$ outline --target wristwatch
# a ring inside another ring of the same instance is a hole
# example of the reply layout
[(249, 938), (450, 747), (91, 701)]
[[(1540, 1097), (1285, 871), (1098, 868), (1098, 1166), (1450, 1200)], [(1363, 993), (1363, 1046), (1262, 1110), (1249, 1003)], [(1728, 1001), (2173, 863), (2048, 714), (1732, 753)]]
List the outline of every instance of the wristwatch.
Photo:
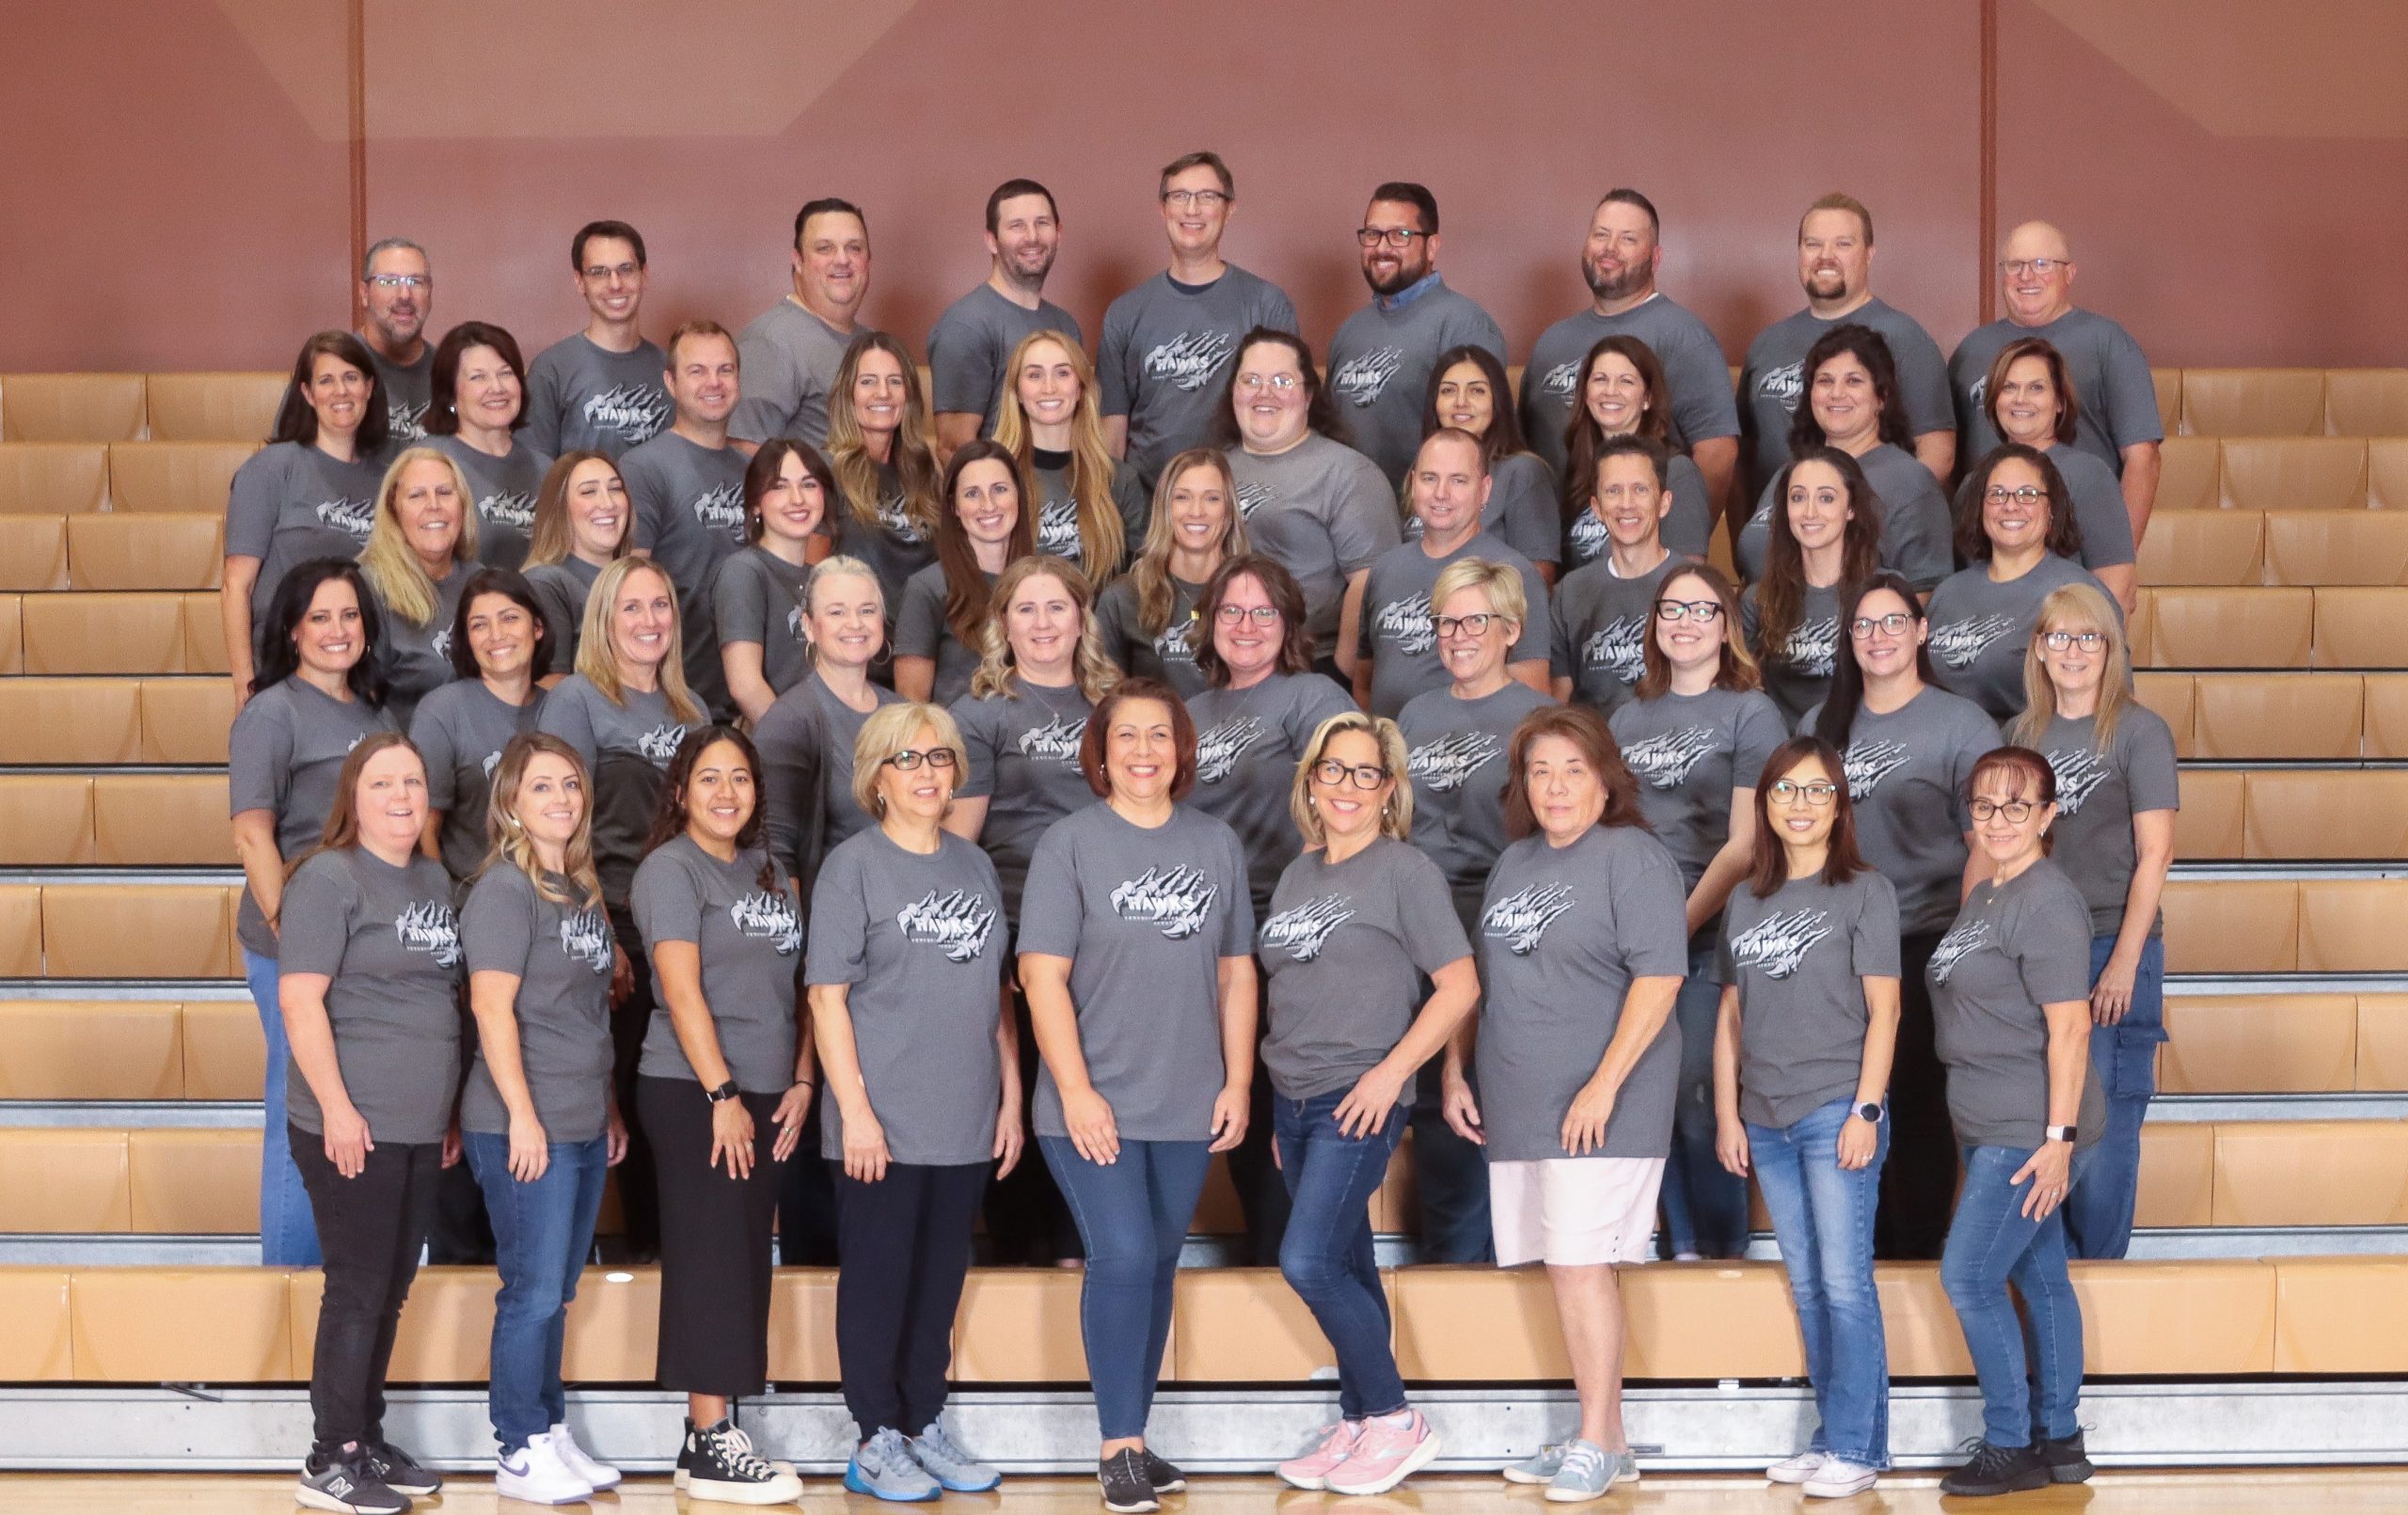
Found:
[(1882, 1105), (1877, 1101), (1858, 1104), (1853, 1113), (1869, 1124), (1878, 1124), (1883, 1118), (1884, 1112)]
[(2044, 1138), (2050, 1141), (2060, 1141), (2071, 1144), (2076, 1140), (2078, 1127), (2072, 1125), (2048, 1126), (2044, 1128)]
[(740, 1092), (737, 1081), (731, 1078), (721, 1085), (708, 1091), (705, 1097), (711, 1104), (718, 1104), (737, 1099)]

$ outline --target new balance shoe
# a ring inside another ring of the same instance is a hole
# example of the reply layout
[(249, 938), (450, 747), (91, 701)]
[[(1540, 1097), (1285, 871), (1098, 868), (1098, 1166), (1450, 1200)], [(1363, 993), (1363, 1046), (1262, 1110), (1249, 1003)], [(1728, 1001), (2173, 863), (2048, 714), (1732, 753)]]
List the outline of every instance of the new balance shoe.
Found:
[(550, 1444), (565, 1464), (597, 1491), (614, 1488), (621, 1482), (622, 1475), (618, 1469), (596, 1460), (578, 1444), (565, 1422), (552, 1426), (549, 1429)]
[(1506, 1481), (1522, 1485), (1544, 1486), (1550, 1483), (1561, 1467), (1565, 1451), (1564, 1444), (1547, 1444), (1529, 1458), (1503, 1467), (1500, 1472)]
[(1314, 1445), (1305, 1453), (1276, 1465), (1276, 1476), (1292, 1488), (1312, 1492), (1327, 1489), (1331, 1473), (1346, 1460), (1361, 1436), (1361, 1423), (1343, 1419), (1316, 1432)]
[(413, 1506), (410, 1499), (372, 1476), (365, 1467), (363, 1450), (356, 1444), (348, 1444), (340, 1455), (328, 1460), (314, 1454), (305, 1462), (296, 1490), (296, 1501), (305, 1507), (343, 1515), (406, 1515)]
[(1779, 1485), (1800, 1485), (1810, 1480), (1828, 1459), (1828, 1454), (1822, 1451), (1807, 1450), (1767, 1467), (1766, 1475), (1769, 1482)]
[(1148, 1473), (1144, 1454), (1138, 1449), (1127, 1449), (1101, 1460), (1097, 1468), (1103, 1507), (1117, 1515), (1147, 1515), (1160, 1508), (1160, 1497)]
[(425, 1466), (405, 1451), (386, 1441), (379, 1440), (366, 1444), (365, 1463), (368, 1473), (399, 1493), (415, 1496), (438, 1494), (443, 1481), (439, 1474)]
[(1331, 1491), (1347, 1495), (1370, 1495), (1386, 1492), (1436, 1458), (1441, 1445), (1439, 1437), (1418, 1410), (1406, 1410), (1401, 1426), (1388, 1417), (1367, 1418), (1354, 1449), (1326, 1479)]
[(792, 1502), (800, 1496), (800, 1481), (791, 1471), (782, 1471), (755, 1453), (748, 1436), (724, 1418), (715, 1426), (696, 1428), (686, 1490), (695, 1499), (747, 1505), (767, 1505)]
[(1800, 1493), (1811, 1498), (1844, 1498), (1866, 1491), (1874, 1487), (1878, 1477), (1878, 1470), (1837, 1457), (1827, 1457), (1813, 1476), (1804, 1481)]
[(958, 1492), (985, 1492), (1000, 1486), (1001, 1471), (970, 1456), (951, 1439), (940, 1417), (932, 1421), (909, 1444), (912, 1458), (944, 1491)]
[(866, 1494), (886, 1502), (924, 1502), (937, 1499), (941, 1492), (939, 1482), (914, 1459), (909, 1440), (893, 1428), (883, 1428), (857, 1448), (848, 1461), (844, 1477), (844, 1487), (851, 1492)]
[(595, 1487), (566, 1464), (549, 1431), (531, 1436), (527, 1444), (499, 1459), (494, 1482), (498, 1496), (531, 1504), (557, 1505), (584, 1502), (592, 1497)]

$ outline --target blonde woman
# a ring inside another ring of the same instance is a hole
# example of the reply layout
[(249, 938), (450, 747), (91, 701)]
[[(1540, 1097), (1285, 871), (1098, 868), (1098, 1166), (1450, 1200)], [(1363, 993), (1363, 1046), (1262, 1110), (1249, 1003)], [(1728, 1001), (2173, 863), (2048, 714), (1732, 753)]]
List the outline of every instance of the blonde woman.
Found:
[(1097, 600), (1097, 615), (1107, 655), (1132, 676), (1157, 678), (1168, 684), (1184, 699), (1193, 699), (1208, 686), (1196, 659), (1200, 636), (1210, 632), (1197, 622), (1196, 608), (1205, 584), (1225, 560), (1252, 551), (1227, 458), (1218, 449), (1197, 448), (1174, 456), (1160, 476), (1143, 544), (1130, 572), (1104, 588)]
[(453, 622), (464, 588), (477, 566), (477, 526), (466, 478), (449, 454), (427, 445), (405, 449), (385, 472), (368, 541), (360, 555), (360, 568), (385, 617), (384, 666), (389, 685), (387, 706), (404, 728), (420, 699), (454, 676), (450, 658)]
[(542, 608), (556, 673), (573, 669), (580, 643), (580, 631), (589, 592), (604, 566), (627, 553), (632, 509), (615, 463), (600, 452), (572, 451), (557, 459), (547, 473), (538, 497), (529, 550), (522, 571)]
[(1037, 552), (1072, 560), (1099, 591), (1117, 576), (1145, 529), (1148, 498), (1134, 466), (1114, 458), (1101, 421), (1095, 371), (1073, 337), (1047, 329), (1024, 337), (1011, 353), (999, 402), (993, 440), (1011, 451), (1029, 473), (1037, 489), (1033, 518)]
[(836, 555), (816, 564), (803, 585), (800, 606), (811, 669), (799, 683), (776, 699), (752, 733), (763, 762), (765, 844), (774, 860), (806, 898), (820, 859), (871, 821), (852, 799), (852, 753), (863, 723), (874, 712), (900, 698), (871, 676), (885, 647), (885, 602), (875, 571), (862, 560)]
[(927, 414), (911, 355), (893, 336), (865, 330), (846, 349), (831, 396), (827, 458), (842, 497), (830, 508), (835, 552), (866, 560), (877, 574), (887, 607), (896, 607), (911, 576), (935, 560), (934, 538), (942, 505), (941, 476)]
[(2154, 1088), (2154, 1065), (2162, 1030), (2163, 942), (2160, 905), (2174, 852), (2174, 829), (2179, 802), (2176, 748), (2166, 721), (2134, 699), (2121, 618), (2102, 589), (2080, 582), (2056, 588), (2043, 602), (2025, 662), (2026, 709), (2009, 729), (2008, 740), (2043, 753), (2057, 779), (2056, 860), (2089, 906), (2093, 1079), (2105, 1093), (2107, 1122), (2099, 1148), (2065, 1203), (2068, 1247), (2077, 1258), (2121, 1258), (2129, 1244), (2137, 1186), (2140, 1127)]

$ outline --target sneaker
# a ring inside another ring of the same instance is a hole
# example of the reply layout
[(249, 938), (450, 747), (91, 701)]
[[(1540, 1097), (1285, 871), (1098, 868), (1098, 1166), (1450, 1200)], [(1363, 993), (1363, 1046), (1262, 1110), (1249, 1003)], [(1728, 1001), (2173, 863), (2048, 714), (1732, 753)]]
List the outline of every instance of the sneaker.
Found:
[(1544, 1486), (1551, 1482), (1562, 1464), (1565, 1449), (1562, 1444), (1547, 1444), (1529, 1458), (1501, 1469), (1501, 1475), (1509, 1482), (1526, 1485)]
[(1441, 1447), (1440, 1438), (1418, 1410), (1407, 1410), (1403, 1425), (1392, 1424), (1388, 1417), (1374, 1417), (1365, 1420), (1354, 1449), (1326, 1480), (1329, 1491), (1349, 1496), (1385, 1493), (1435, 1459)]
[(364, 1465), (371, 1476), (397, 1492), (413, 1496), (432, 1495), (439, 1492), (443, 1481), (439, 1474), (420, 1463), (408, 1453), (388, 1442), (378, 1440), (366, 1444)]
[(1100, 1460), (1098, 1468), (1103, 1508), (1118, 1515), (1147, 1515), (1160, 1508), (1160, 1496), (1148, 1473), (1145, 1456), (1140, 1450), (1127, 1449)]
[(2050, 1467), (2035, 1447), (2001, 1447), (1984, 1441), (1978, 1443), (1967, 1463), (1944, 1476), (1940, 1487), (1944, 1494), (1970, 1497), (1986, 1497), (2049, 1487), (2052, 1480)]
[(1826, 1452), (1809, 1449), (1770, 1466), (1765, 1471), (1768, 1481), (1778, 1485), (1801, 1485), (1809, 1481), (1829, 1459)]
[[(689, 1490), (700, 1433), (689, 1417), (685, 1422), (685, 1438), (673, 1467), (673, 1483), (674, 1489), (681, 1491)], [(748, 1434), (737, 1428), (729, 1427), (729, 1432), (745, 1452), (751, 1453), (756, 1451)], [(799, 1473), (790, 1461), (772, 1459), (767, 1460), (774, 1471), (799, 1478)]]
[(1159, 1456), (1149, 1448), (1139, 1448), (1138, 1452), (1148, 1479), (1157, 1494), (1183, 1492), (1187, 1487), (1187, 1477), (1183, 1471)]
[(843, 1482), (848, 1491), (870, 1495), (886, 1502), (923, 1502), (938, 1499), (942, 1491), (936, 1479), (914, 1460), (909, 1440), (892, 1427), (879, 1429), (866, 1444), (858, 1447), (848, 1461)]
[(939, 1416), (909, 1443), (911, 1457), (944, 1491), (958, 1492), (983, 1492), (999, 1487), (1001, 1471), (970, 1456), (951, 1440)]
[(1546, 1488), (1545, 1500), (1556, 1503), (1583, 1503), (1600, 1498), (1617, 1483), (1637, 1480), (1640, 1476), (1633, 1452), (1608, 1452), (1596, 1444), (1576, 1439), (1564, 1446), (1561, 1465)]
[(1346, 1460), (1363, 1433), (1361, 1423), (1343, 1419), (1316, 1432), (1315, 1445), (1303, 1455), (1277, 1464), (1276, 1476), (1291, 1488), (1314, 1492), (1328, 1488), (1330, 1474)]
[(686, 1491), (695, 1499), (751, 1505), (783, 1504), (799, 1499), (800, 1481), (792, 1472), (779, 1470), (753, 1451), (750, 1439), (728, 1420), (723, 1419), (715, 1426), (695, 1429)]
[(1814, 1498), (1842, 1498), (1861, 1493), (1874, 1487), (1878, 1478), (1878, 1470), (1834, 1456), (1826, 1457), (1814, 1476), (1803, 1481), (1801, 1491), (1805, 1496)]
[(568, 1426), (562, 1422), (549, 1428), (551, 1444), (567, 1467), (598, 1491), (615, 1488), (621, 1481), (622, 1476), (619, 1470), (594, 1458), (578, 1443)]
[(411, 1500), (367, 1472), (361, 1450), (356, 1444), (348, 1444), (340, 1457), (324, 1459), (314, 1453), (304, 1464), (295, 1495), (299, 1505), (343, 1515), (405, 1515), (412, 1507)]
[(2067, 1438), (2048, 1438), (2036, 1435), (2033, 1444), (2056, 1483), (2077, 1483), (2088, 1480), (2096, 1469), (2086, 1455), (2083, 1434), (2080, 1429)]
[(547, 1431), (531, 1437), (526, 1445), (498, 1460), (494, 1487), (499, 1497), (534, 1504), (558, 1505), (585, 1502), (594, 1493), (594, 1486), (568, 1465)]

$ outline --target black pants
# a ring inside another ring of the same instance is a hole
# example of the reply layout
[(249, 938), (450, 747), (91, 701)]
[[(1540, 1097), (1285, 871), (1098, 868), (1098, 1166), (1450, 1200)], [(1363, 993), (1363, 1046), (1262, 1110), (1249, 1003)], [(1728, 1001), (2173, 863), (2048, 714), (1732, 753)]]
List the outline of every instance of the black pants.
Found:
[(838, 1263), (838, 1203), (829, 1164), (816, 1159), (821, 1127), (820, 1101), (828, 1097), (823, 1080), (806, 1110), (801, 1147), (784, 1166), (777, 1204), (777, 1256), (782, 1266), (825, 1268)]
[(637, 1071), (642, 1047), (650, 1026), (656, 1003), (648, 957), (626, 904), (610, 904), (607, 912), (618, 945), (633, 967), (634, 988), (626, 1001), (612, 1007), (610, 1019), (613, 1047), (613, 1086), (629, 1139), (626, 1159), (614, 1171), (624, 1227), (623, 1244), (627, 1260), (648, 1263), (659, 1255), (661, 1224), (654, 1150), (636, 1100)]
[(1952, 1216), (1958, 1168), (1957, 1149), (1946, 1103), (1946, 1076), (1936, 1050), (1934, 1018), (1925, 972), (1941, 933), (1905, 935), (1901, 940), (1901, 1014), (1891, 1079), (1889, 1117), (1893, 1127), (1882, 1172), (1874, 1231), (1876, 1257), (1891, 1260), (1938, 1259), (1941, 1255)]
[[(439, 1171), (436, 1185), (436, 1201), (428, 1237), (426, 1261), (436, 1266), (493, 1266), (497, 1259), (496, 1240), (481, 1186), (464, 1160)], [(460, 1002), (460, 1032), (463, 1049), (472, 1051), (478, 1045), (478, 1034), (464, 990)]]
[(711, 1163), (711, 1104), (697, 1081), (646, 1077), (637, 1079), (636, 1106), (652, 1134), (659, 1179), (661, 1288), (656, 1378), (664, 1388), (687, 1393), (737, 1397), (761, 1394), (767, 1382), (772, 1221), (784, 1164), (773, 1160), (775, 1096), (746, 1093), (739, 1097), (754, 1123), (753, 1164), (749, 1177), (737, 1181)]
[(1268, 1073), (1258, 1062), (1251, 1088), (1249, 1125), (1244, 1139), (1228, 1153), (1228, 1171), (1241, 1207), (1245, 1231), (1244, 1264), (1254, 1267), (1276, 1267), (1291, 1207), (1287, 1184), (1272, 1154), (1275, 1139), (1274, 1096)]
[[(1047, 1164), (1038, 1159), (1033, 1133), (1015, 1171), (988, 1184), (982, 1205), (991, 1260), (998, 1265), (1045, 1267), (1084, 1257), (1083, 1246), (1073, 1220)], [(1033, 1102), (1040, 1060), (1024, 998), (1015, 993), (1024, 1128), (1033, 1131)]]
[(972, 1234), (990, 1165), (939, 1166), (890, 1164), (884, 1178), (869, 1184), (844, 1176), (840, 1163), (831, 1162), (842, 1254), (836, 1304), (836, 1330), (845, 1399), (863, 1442), (884, 1428), (913, 1436), (937, 1419), (945, 1403), (953, 1326), (970, 1258)]
[(325, 1155), (323, 1137), (288, 1124), (288, 1140), (312, 1207), (324, 1259), (323, 1297), (316, 1333), (310, 1396), (315, 1453), (329, 1456), (349, 1443), (371, 1444), (383, 1439), (385, 1386), (402, 1313), (424, 1245), (435, 1204), (441, 1144), (380, 1142), (368, 1154), (360, 1175), (345, 1179)]

